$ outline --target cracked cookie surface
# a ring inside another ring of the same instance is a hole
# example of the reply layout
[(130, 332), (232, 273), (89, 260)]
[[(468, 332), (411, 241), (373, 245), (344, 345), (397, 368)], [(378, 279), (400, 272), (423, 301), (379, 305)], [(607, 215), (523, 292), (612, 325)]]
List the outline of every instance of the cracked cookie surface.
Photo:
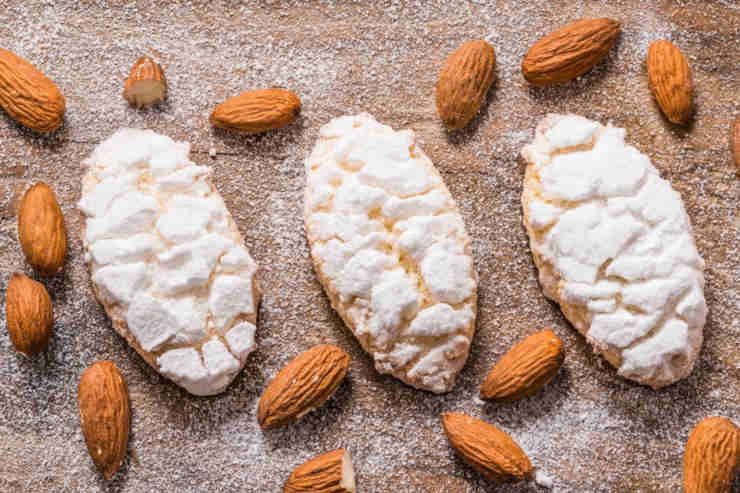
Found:
[(334, 307), (368, 353), (373, 356), (377, 371), (390, 374), (415, 387), (439, 393), (451, 390), (457, 375), (467, 359), (475, 325), (477, 282), (468, 236), (461, 216), (451, 195), (431, 161), (416, 144), (413, 130), (395, 131), (367, 114), (335, 118), (321, 128), (319, 138), (306, 163), (305, 226), (315, 270)]
[(210, 395), (223, 391), (244, 366), (248, 355), (254, 348), (257, 312), (261, 294), (256, 278), (258, 267), (247, 250), (235, 223), (210, 179), (211, 168), (197, 165), (188, 159), (190, 145), (146, 130), (122, 129), (101, 143), (84, 163), (89, 168), (82, 181), (82, 196), (78, 206), (84, 215), (83, 242), (96, 296), (103, 305), (115, 328), (144, 359), (159, 372), (193, 394)]
[(647, 156), (625, 143), (625, 130), (601, 124), (576, 115), (548, 115), (537, 127), (534, 141), (523, 149), (522, 154), (527, 162), (522, 199), (525, 225), (544, 294), (558, 303), (566, 317), (609, 362), (625, 377), (653, 387), (665, 386), (687, 376), (692, 370), (701, 345), (707, 312), (704, 296), (704, 263), (696, 248), (687, 214), (680, 196), (659, 174)]

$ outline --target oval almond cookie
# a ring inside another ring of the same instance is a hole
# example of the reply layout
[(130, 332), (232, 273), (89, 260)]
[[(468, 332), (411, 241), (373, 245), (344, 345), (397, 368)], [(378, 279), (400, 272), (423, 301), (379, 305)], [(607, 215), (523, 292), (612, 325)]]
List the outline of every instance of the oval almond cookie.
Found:
[(114, 328), (157, 371), (195, 395), (211, 395), (223, 391), (245, 365), (247, 356), (254, 348), (257, 314), (261, 291), (256, 278), (258, 267), (245, 247), (243, 239), (222, 198), (210, 180), (210, 167), (194, 164), (189, 158), (190, 145), (147, 130), (122, 129), (98, 145), (85, 163), (88, 170), (82, 181), (82, 196), (78, 206), (84, 215), (83, 242), (96, 296), (111, 319)]
[(587, 338), (588, 342), (627, 378), (656, 388), (670, 384), (690, 374), (701, 346), (707, 311), (704, 295), (704, 263), (696, 248), (689, 219), (680, 196), (660, 175), (647, 156), (625, 142), (626, 130), (576, 116), (550, 114), (537, 127), (534, 141), (523, 149), (522, 154), (527, 163), (522, 198), (525, 225), (544, 294), (558, 303), (568, 320)]
[(391, 127), (379, 123), (369, 114), (335, 118), (321, 128), (318, 141), (306, 161), (305, 226), (315, 270), (334, 307), (368, 353), (374, 358), (379, 373), (390, 374), (415, 387), (438, 393), (450, 391), (467, 358), (475, 326), (477, 291), (477, 276), (473, 263), (469, 238), (460, 213), (449, 191), (431, 161), (416, 144), (414, 132), (410, 130), (394, 131)]

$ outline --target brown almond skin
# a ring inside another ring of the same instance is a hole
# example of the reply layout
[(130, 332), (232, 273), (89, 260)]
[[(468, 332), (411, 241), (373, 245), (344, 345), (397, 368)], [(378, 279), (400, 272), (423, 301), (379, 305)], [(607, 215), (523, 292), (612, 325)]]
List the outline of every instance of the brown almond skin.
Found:
[(547, 330), (532, 335), (511, 348), (492, 369), (485, 380), (480, 391), (480, 398), (509, 402), (532, 395), (549, 383), (556, 374), (564, 359), (562, 342), (553, 331)]
[(25, 126), (39, 132), (50, 132), (56, 130), (62, 123), (66, 106), (64, 97), (53, 82), (29, 62), (4, 49), (0, 49), (0, 104), (11, 117)]
[(28, 263), (44, 276), (53, 276), (63, 267), (67, 254), (67, 246), (66, 229), (63, 215), (53, 190), (47, 184), (39, 182), (26, 191), (21, 203), (18, 220), (18, 230), (20, 243)]
[(110, 361), (100, 361), (91, 366), (82, 374), (78, 387), (78, 402), (82, 431), (90, 454), (95, 464), (103, 472), (105, 479), (111, 479), (123, 461), (126, 453), (130, 429), (130, 407), (127, 386), (117, 367)]
[(281, 128), (295, 121), (301, 109), (301, 102), (296, 94), (287, 90), (274, 88), (267, 89), (247, 91), (238, 96), (229, 99), (217, 107), (210, 116), (210, 122), (218, 128), (229, 129), (247, 133), (256, 133), (263, 132), (273, 129)]
[(537, 87), (566, 82), (584, 74), (604, 59), (617, 40), (620, 30), (620, 21), (605, 18), (578, 20), (540, 39), (529, 49), (522, 62), (522, 71), (526, 80)]
[(733, 122), (731, 126), (730, 139), (730, 145), (734, 161), (737, 168), (738, 172), (740, 172), (740, 117)]
[(39, 283), (20, 273), (15, 273), (11, 276), (6, 293), (5, 304), (7, 328), (12, 343), (16, 350), (29, 357), (40, 353), (47, 345), (52, 334), (53, 314), (51, 300), (47, 291), (43, 284)]
[(495, 79), (496, 58), (494, 48), (483, 40), (476, 40), (465, 43), (461, 46), (448, 57), (441, 71), (436, 89), (436, 104), (439, 115), (446, 127), (452, 130), (457, 130), (466, 126), (478, 111)]
[(731, 485), (740, 464), (740, 429), (728, 419), (721, 417), (708, 417), (698, 423), (692, 431), (687, 442), (684, 457), (684, 493), (729, 493)]
[(344, 448), (323, 454), (303, 464), (295, 469), (290, 476), (283, 488), (283, 493), (348, 493), (347, 489), (341, 486), (342, 467), (342, 463), (345, 452)]
[(686, 124), (690, 119), (693, 109), (693, 80), (691, 71), (686, 58), (678, 47), (667, 41), (661, 40), (650, 43), (647, 60), (648, 83), (654, 97), (665, 116), (671, 122), (677, 124)]
[(263, 429), (270, 429), (284, 426), (297, 420), (315, 408), (320, 406), (332, 396), (346, 375), (350, 359), (347, 353), (341, 349), (330, 345), (319, 345), (308, 350), (297, 357), (281, 370), (268, 386), (261, 397), (258, 409), (258, 422)]
[(520, 446), (505, 433), (497, 428), (482, 421), (460, 413), (442, 413), (442, 422), (448, 440), (464, 461), (489, 480), (499, 483), (516, 482), (533, 477), (533, 468), (529, 459)]
[[(148, 56), (142, 56), (135, 62), (130, 71), (129, 75), (124, 84), (123, 98), (131, 105), (140, 108), (163, 102), (166, 97), (167, 91), (167, 85), (165, 75), (160, 65)], [(141, 84), (147, 84), (152, 86), (157, 89), (150, 89), (157, 93), (156, 96), (152, 96), (144, 97), (135, 90), (135, 87)]]

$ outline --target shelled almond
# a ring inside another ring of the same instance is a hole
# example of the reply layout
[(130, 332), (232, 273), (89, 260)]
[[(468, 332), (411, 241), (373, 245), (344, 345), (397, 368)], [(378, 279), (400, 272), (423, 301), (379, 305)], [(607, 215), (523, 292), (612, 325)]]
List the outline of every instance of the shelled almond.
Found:
[(344, 378), (351, 358), (342, 349), (329, 345), (318, 345), (304, 352), (283, 368), (268, 386), (261, 397), (258, 410), (258, 420), (262, 428), (267, 429), (280, 427), (296, 421), (312, 410), (320, 406), (332, 396)]
[(78, 402), (82, 431), (90, 454), (95, 464), (103, 472), (105, 479), (111, 479), (122, 463), (126, 453), (130, 429), (130, 407), (127, 386), (117, 367), (110, 361), (101, 361), (92, 365), (82, 374), (78, 386)]
[(698, 423), (692, 431), (687, 442), (684, 455), (684, 493), (729, 493), (731, 484), (740, 464), (740, 429), (728, 419), (721, 417), (708, 417)]
[(0, 49), (0, 104), (11, 117), (23, 125), (39, 132), (50, 132), (57, 129), (62, 123), (66, 107), (65, 100), (59, 89), (50, 79), (29, 62), (6, 49)]
[(595, 19), (583, 19), (572, 23), (540, 39), (529, 49), (522, 63), (522, 71), (526, 80), (537, 87), (565, 82), (582, 75), (604, 59), (615, 43), (620, 31), (620, 22), (605, 17)]
[(445, 126), (453, 130), (463, 128), (475, 116), (484, 100), (487, 93), (495, 79), (496, 56), (493, 47), (484, 41), (480, 40), (466, 42), (448, 57), (442, 69), (436, 88), (436, 104), (438, 112)]
[(217, 107), (210, 116), (210, 122), (216, 127), (235, 130), (246, 133), (257, 133), (283, 127), (295, 121), (301, 109), (301, 101), (295, 93), (284, 89), (274, 88), (267, 89), (247, 91), (238, 96), (232, 97)]
[(6, 320), (9, 336), (14, 347), (20, 352), (27, 356), (32, 356), (37, 354), (45, 348), (52, 334), (53, 313), (51, 300), (47, 291), (43, 284), (35, 281), (20, 273), (13, 273), (10, 279), (6, 293), (5, 300)]
[(62, 267), (66, 259), (67, 251), (66, 229), (63, 215), (55, 194), (49, 185), (39, 182), (26, 191), (21, 202), (18, 218), (18, 231), (20, 243), (28, 263), (45, 276), (54, 276)]
[(684, 124), (689, 121), (693, 108), (693, 80), (691, 71), (686, 58), (677, 46), (664, 39), (650, 43), (647, 60), (647, 69), (649, 86), (657, 102), (667, 119), (673, 123)]
[(449, 442), (465, 462), (488, 479), (499, 483), (514, 482), (532, 478), (533, 474), (533, 467), (527, 455), (509, 435), (495, 427), (478, 419), (459, 413), (442, 413), (442, 419), (443, 427)]
[(480, 397), (484, 399), (493, 399), (503, 401), (513, 401), (534, 394), (552, 380), (562, 363), (564, 358), (562, 342), (552, 330), (546, 330), (530, 336), (511, 348), (492, 369), (483, 384), (480, 391)]

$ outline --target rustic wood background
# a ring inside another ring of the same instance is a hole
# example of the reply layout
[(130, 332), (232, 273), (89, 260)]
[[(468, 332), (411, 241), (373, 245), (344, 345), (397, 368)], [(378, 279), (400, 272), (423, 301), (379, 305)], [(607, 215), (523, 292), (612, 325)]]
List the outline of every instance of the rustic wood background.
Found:
[[(0, 112), (0, 291), (4, 292), (12, 270), (30, 272), (17, 242), (16, 211), (19, 198), (29, 185), (41, 179), (56, 189), (69, 228), (70, 256), (64, 272), (45, 282), (55, 303), (55, 334), (46, 353), (30, 361), (13, 351), (0, 316), (0, 491), (235, 491), (278, 492), (293, 467), (322, 452), (345, 446), (354, 457), (360, 492), (544, 492), (535, 483), (496, 487), (459, 461), (443, 436), (438, 413), (457, 409), (496, 424), (518, 441), (559, 492), (680, 492), (683, 448), (693, 424), (708, 415), (722, 414), (740, 423), (740, 219), (737, 214), (740, 186), (728, 149), (729, 120), (740, 112), (740, 3), (735, 1), (429, 1), (219, 1), (53, 2), (0, 0), (0, 45), (31, 61), (57, 83), (68, 101), (65, 125), (52, 136), (33, 135)], [(657, 168), (683, 195), (707, 269), (706, 294), (710, 309), (703, 348), (692, 376), (659, 392), (625, 381), (593, 353), (540, 291), (521, 221), (520, 198), (523, 166), (517, 155), (541, 117), (552, 112), (573, 112), (628, 128), (628, 140), (650, 156)], [(366, 111), (396, 128), (409, 127), (440, 170), (463, 213), (473, 244), (480, 285), (479, 319), (471, 355), (454, 392), (440, 397), (410, 388), (390, 377), (381, 377), (328, 304), (311, 267), (300, 212), (304, 179), (303, 163), (323, 123), (338, 115)], [(114, 332), (91, 291), (79, 237), (80, 163), (100, 141), (122, 126), (145, 127), (192, 143), (192, 159), (214, 167), (215, 180), (263, 272), (264, 300), (259, 314), (258, 347), (244, 371), (221, 396), (195, 398), (158, 375)], [(317, 343), (335, 343), (353, 356), (348, 378), (329, 404), (288, 429), (262, 433), (256, 423), (256, 404), (266, 384), (293, 356)], [(90, 461), (78, 424), (75, 387), (84, 368), (99, 359), (113, 359), (128, 381), (132, 404), (132, 434), (127, 461), (113, 482), (105, 482)], [(526, 49), (539, 37), (577, 18), (602, 16), (623, 20), (623, 34), (607, 60), (582, 78), (554, 88), (536, 89), (524, 82), (519, 66)], [(480, 114), (466, 130), (450, 134), (441, 127), (434, 106), (434, 84), (445, 57), (465, 40), (485, 38), (497, 51), (499, 79)], [(558, 377), (538, 395), (514, 404), (490, 405), (476, 399), (479, 386), (490, 367), (512, 344), (532, 332), (551, 327), (563, 338), (568, 356)], [(287, 87), (299, 93), (305, 109), (295, 126), (258, 136), (241, 136), (212, 129), (206, 118), (217, 103), (248, 88)], [(644, 65), (648, 44), (655, 39), (670, 39), (687, 54), (695, 75), (696, 118), (687, 130), (667, 124), (650, 97)], [(162, 107), (141, 111), (127, 107), (121, 96), (123, 81), (135, 58), (147, 52), (160, 59), (169, 81), (170, 97)]]

